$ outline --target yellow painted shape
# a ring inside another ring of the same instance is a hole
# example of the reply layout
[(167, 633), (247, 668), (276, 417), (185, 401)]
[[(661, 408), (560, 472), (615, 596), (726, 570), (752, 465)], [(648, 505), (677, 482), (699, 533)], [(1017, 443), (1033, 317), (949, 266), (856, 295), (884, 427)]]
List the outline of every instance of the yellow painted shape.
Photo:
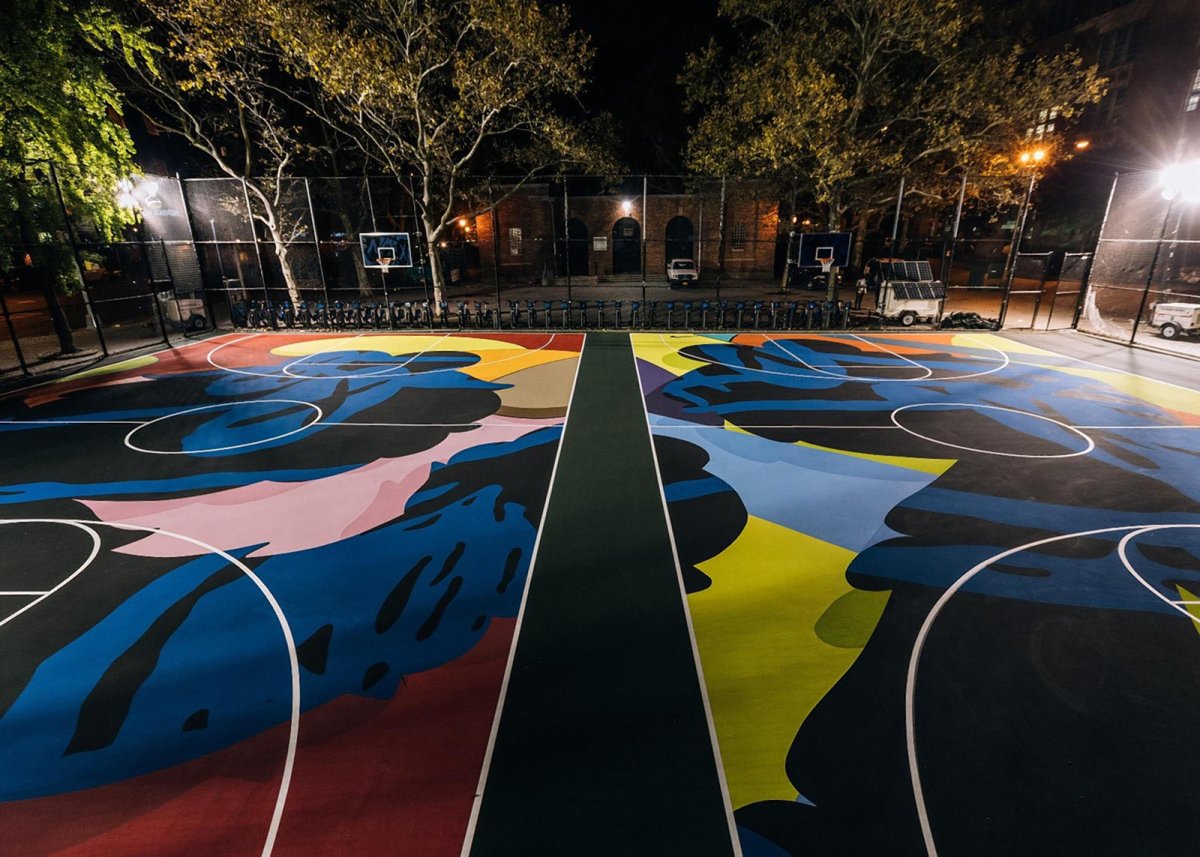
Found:
[[(844, 575), (855, 553), (756, 517), (750, 517), (743, 532), (724, 552), (698, 566), (713, 582), (708, 589), (690, 595), (688, 600), (733, 807), (738, 808), (763, 799), (795, 800), (797, 792), (785, 773), (785, 757), (802, 722), (854, 662), (862, 650), (829, 645), (816, 636), (817, 621), (835, 601), (853, 590)], [(888, 593), (869, 593), (886, 602)]]
[(276, 355), (297, 357), (348, 350), (373, 351), (395, 356), (415, 353), (435, 348), (439, 351), (457, 351), (475, 353), (490, 351), (523, 351), (525, 347), (511, 342), (467, 336), (447, 336), (443, 334), (410, 334), (406, 335), (388, 335), (364, 337), (342, 336), (286, 343), (271, 350)]
[[(957, 459), (929, 459), (916, 457), (896, 456), (865, 453), (838, 449), (796, 440), (793, 445), (866, 460), (940, 476), (956, 463)], [(743, 434), (754, 434), (726, 420), (724, 429)]]
[[(1200, 633), (1200, 603), (1182, 605), (1187, 612), (1196, 620), (1196, 628), (1198, 633)], [(1176, 585), (1176, 588), (1180, 595), (1181, 600), (1188, 601), (1200, 601), (1200, 597), (1190, 592), (1181, 586)]]
[[(504, 377), (529, 368), (567, 360), (576, 360), (580, 357), (577, 351), (558, 351), (544, 349), (540, 350), (530, 350), (522, 354), (515, 354), (492, 351), (480, 354), (480, 362), (457, 370), (462, 373), (481, 380), (503, 382)], [(438, 351), (450, 349), (436, 349), (434, 353)]]
[(56, 382), (63, 383), (79, 379), (117, 373), (158, 363), (158, 358), (152, 355), (144, 355), (112, 364), (93, 368), (74, 373)]
[(631, 340), (636, 357), (661, 368), (676, 376), (681, 376), (690, 371), (710, 364), (705, 361), (700, 361), (687, 358), (679, 354), (680, 350), (692, 345), (703, 344), (712, 344), (714, 340), (689, 334), (654, 334), (636, 333), (631, 335)]

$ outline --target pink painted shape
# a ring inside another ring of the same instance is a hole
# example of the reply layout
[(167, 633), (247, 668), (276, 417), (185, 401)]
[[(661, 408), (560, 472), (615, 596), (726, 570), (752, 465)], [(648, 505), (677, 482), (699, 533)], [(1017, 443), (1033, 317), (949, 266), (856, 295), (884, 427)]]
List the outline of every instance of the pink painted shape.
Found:
[[(400, 458), (382, 459), (344, 473), (307, 482), (289, 483), (267, 481), (187, 498), (143, 501), (82, 500), (101, 520), (162, 529), (189, 536), (227, 551), (260, 543), (251, 556), (267, 556), (305, 550), (342, 540), (384, 524), (402, 515), (409, 499), (428, 479), (433, 463), (446, 461), (459, 452), (492, 441), (518, 438), (541, 427), (562, 424), (561, 418), (515, 422), (490, 417), (473, 431), (452, 433), (433, 448)], [(152, 535), (117, 550), (141, 556), (167, 557), (196, 555), (203, 551), (171, 537)]]

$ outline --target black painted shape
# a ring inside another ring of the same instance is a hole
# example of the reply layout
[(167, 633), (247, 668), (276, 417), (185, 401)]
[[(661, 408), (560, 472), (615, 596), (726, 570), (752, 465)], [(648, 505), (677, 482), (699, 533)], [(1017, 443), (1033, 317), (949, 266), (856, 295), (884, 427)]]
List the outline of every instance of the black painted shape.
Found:
[(438, 573), (430, 580), (429, 585), (434, 587), (447, 577), (454, 569), (464, 553), (466, 546), (464, 542), (458, 542), (444, 561), (442, 566)]
[(471, 854), (532, 857), (640, 855), (730, 856), (732, 846), (654, 466), (628, 336), (589, 333), (526, 607)]
[(326, 669), (329, 646), (332, 638), (333, 628), (332, 624), (325, 624), (319, 628), (307, 639), (297, 647), (297, 658), (300, 665), (308, 671), (316, 675), (323, 675)]
[(204, 595), (239, 578), (242, 573), (237, 567), (228, 566), (208, 577), (202, 584), (167, 609), (133, 644), (114, 660), (82, 703), (72, 738), (64, 752), (63, 756), (102, 749), (110, 745), (116, 738), (128, 715), (134, 696), (156, 667), (163, 647), (186, 619), (194, 607)]
[(375, 629), (378, 634), (386, 633), (400, 616), (408, 602), (419, 576), (432, 559), (430, 555), (421, 558), (389, 593), (378, 611), (375, 622)]
[(447, 608), (463, 585), (463, 577), (455, 576), (450, 582), (445, 591), (439, 599), (430, 615), (418, 630), (415, 639), (420, 642), (429, 638), (436, 630)]
[(362, 683), (362, 691), (367, 691), (379, 682), (390, 670), (389, 665), (383, 662), (378, 662), (371, 665), (366, 671)]
[(504, 593), (514, 578), (523, 552), (520, 547), (514, 547), (509, 553), (506, 559), (505, 566), (500, 580), (497, 587), (497, 592)]
[(182, 730), (186, 732), (191, 731), (197, 731), (206, 729), (208, 725), (209, 709), (201, 709), (188, 716), (183, 725)]

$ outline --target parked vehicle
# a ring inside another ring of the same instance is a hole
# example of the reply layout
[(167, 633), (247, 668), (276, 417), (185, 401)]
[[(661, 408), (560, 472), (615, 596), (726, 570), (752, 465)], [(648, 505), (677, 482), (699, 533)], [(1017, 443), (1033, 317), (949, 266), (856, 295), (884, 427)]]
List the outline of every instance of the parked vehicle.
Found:
[(155, 293), (166, 323), (177, 330), (200, 331), (208, 326), (204, 301), (197, 296), (167, 290)]
[(918, 322), (937, 324), (940, 320), (946, 294), (944, 285), (940, 281), (934, 280), (930, 264), (927, 260), (879, 259), (869, 264), (877, 264), (878, 292), (876, 312), (886, 321), (909, 327)]
[(683, 258), (669, 260), (667, 271), (667, 279), (669, 288), (691, 287), (698, 285), (699, 279), (698, 269), (694, 260)]
[(1173, 340), (1183, 336), (1200, 336), (1200, 304), (1193, 304), (1177, 302), (1167, 303), (1160, 302), (1154, 305), (1149, 325), (1158, 330), (1158, 334), (1164, 339)]

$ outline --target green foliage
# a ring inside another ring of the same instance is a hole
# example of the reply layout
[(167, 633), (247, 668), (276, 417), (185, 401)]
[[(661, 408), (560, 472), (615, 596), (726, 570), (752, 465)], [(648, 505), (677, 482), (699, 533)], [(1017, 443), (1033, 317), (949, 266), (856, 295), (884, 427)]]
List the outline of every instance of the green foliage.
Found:
[(815, 201), (826, 207), (831, 226), (851, 207), (861, 216), (892, 194), (903, 175), (911, 195), (937, 203), (952, 195), (959, 174), (1014, 175), (1020, 169), (1014, 158), (1042, 109), (1057, 108), (1060, 126), (1103, 95), (1105, 82), (1073, 52), (1034, 58), (1018, 45), (1003, 42), (978, 8), (960, 0), (834, 0), (821, 4), (796, 3), (791, 0), (722, 0), (721, 13), (737, 28), (737, 51), (729, 56), (713, 44), (692, 58), (681, 78), (694, 108), (702, 112), (687, 152), (691, 168), (706, 173), (768, 174), (799, 182)]
[[(128, 64), (153, 62), (154, 50), (140, 30), (125, 25), (111, 9), (98, 3), (74, 3), (61, 0), (9, 0), (0, 11), (0, 179), (10, 187), (30, 179), (32, 171), (53, 162), (61, 174), (66, 202), (74, 214), (91, 223), (103, 239), (118, 234), (123, 217), (115, 202), (117, 182), (133, 172), (133, 143), (121, 122), (121, 94), (107, 72), (111, 57)], [(8, 222), (0, 225), (6, 235), (61, 231), (61, 216), (52, 204), (35, 204), (32, 223), (17, 223), (16, 193), (7, 195), (13, 202), (0, 213)], [(45, 201), (45, 188), (28, 189), (31, 199)]]

